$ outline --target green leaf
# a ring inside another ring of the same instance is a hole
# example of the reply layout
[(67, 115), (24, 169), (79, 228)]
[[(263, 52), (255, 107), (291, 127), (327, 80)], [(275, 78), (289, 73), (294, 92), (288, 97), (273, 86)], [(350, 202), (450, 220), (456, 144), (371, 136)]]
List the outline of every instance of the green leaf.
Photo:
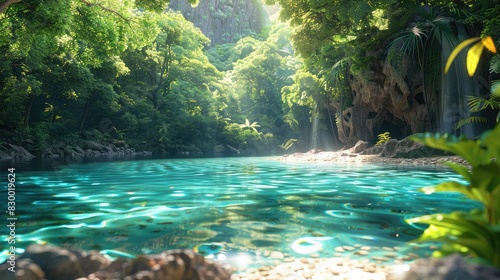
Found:
[(500, 125), (496, 125), (496, 126), (493, 130), (487, 131), (482, 134), (480, 138), (481, 146), (485, 147), (489, 157), (492, 158), (496, 158), (496, 159), (500, 158), (500, 141), (497, 139), (500, 139)]
[(459, 183), (455, 181), (449, 181), (433, 186), (425, 187), (420, 190), (426, 194), (430, 194), (436, 192), (459, 192), (463, 194), (472, 199), (477, 200), (477, 199), (471, 191), (469, 187)]
[(449, 251), (454, 251), (464, 253), (462, 247), (467, 248), (471, 253), (477, 257), (483, 258), (492, 261), (496, 253), (494, 247), (497, 246), (500, 239), (500, 234), (496, 231), (485, 220), (481, 212), (461, 213), (463, 212), (454, 212), (450, 214), (438, 214), (430, 215), (408, 219), (407, 222), (412, 223), (424, 223), (430, 225), (416, 241), (417, 242), (437, 241), (446, 243), (452, 246), (444, 247), (444, 252)]
[(474, 116), (472, 117), (464, 118), (456, 123), (456, 127), (457, 129), (464, 125), (468, 124), (469, 123), (486, 123), (491, 122), (490, 120), (484, 117), (480, 117)]
[(188, 0), (188, 1), (191, 5), (193, 8), (197, 7), (198, 3), (199, 5), (199, 0)]
[(485, 162), (485, 153), (480, 146), (476, 141), (470, 140), (463, 136), (457, 137), (451, 135), (443, 134), (445, 135), (436, 134), (424, 133), (420, 133), (412, 136), (409, 138), (430, 147), (453, 153), (462, 157), (470, 164), (474, 166), (481, 164)]
[(469, 76), (473, 76), (476, 70), (480, 60), (481, 54), (484, 48), (484, 46), (482, 42), (478, 42), (471, 47), (467, 53), (466, 63)]
[(493, 85), (491, 87), (491, 93), (493, 96), (500, 97), (500, 82), (496, 82), (498, 83), (493, 83)]
[(448, 58), (448, 59), (445, 66), (445, 73), (447, 73), (453, 61), (461, 50), (465, 48), (466, 46), (471, 44), (481, 39), (482, 38), (477, 37), (473, 38), (467, 39), (462, 42), (453, 50)]
[(471, 175), (468, 168), (462, 165), (454, 163), (455, 162), (445, 162), (444, 164), (455, 171), (456, 173), (460, 175), (466, 180), (470, 182), (471, 179)]

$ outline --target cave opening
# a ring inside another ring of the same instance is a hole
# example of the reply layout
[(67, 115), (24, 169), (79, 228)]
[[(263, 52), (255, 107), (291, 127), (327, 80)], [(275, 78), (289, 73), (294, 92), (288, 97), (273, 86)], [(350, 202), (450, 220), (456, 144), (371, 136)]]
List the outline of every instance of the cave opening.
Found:
[(369, 112), (368, 117), (366, 118), (370, 119), (374, 119), (377, 115), (377, 113), (375, 112)]
[(414, 98), (415, 98), (416, 102), (421, 105), (424, 105), (425, 104), (425, 100), (424, 96), (422, 92), (421, 92), (417, 94), (416, 94)]
[(393, 139), (400, 139), (404, 138), (402, 130), (399, 126), (393, 123), (386, 120), (384, 120), (374, 131), (374, 136), (378, 141), (378, 135), (387, 132), (391, 133), (390, 134), (390, 138)]

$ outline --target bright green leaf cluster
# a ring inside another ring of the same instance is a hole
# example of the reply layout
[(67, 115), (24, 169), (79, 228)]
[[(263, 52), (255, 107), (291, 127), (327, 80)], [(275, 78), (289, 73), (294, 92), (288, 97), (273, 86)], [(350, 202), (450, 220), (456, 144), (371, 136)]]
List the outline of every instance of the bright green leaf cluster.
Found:
[(470, 140), (463, 137), (425, 133), (414, 135), (412, 139), (427, 146), (449, 152), (461, 156), (469, 163), (470, 167), (452, 163), (446, 163), (449, 167), (462, 176), (469, 184), (464, 184), (454, 181), (445, 182), (434, 186), (424, 188), (421, 190), (427, 194), (435, 192), (447, 192), (452, 191), (459, 192), (471, 199), (480, 202), (484, 208), (474, 210), (469, 213), (455, 212), (448, 214), (436, 214), (408, 219), (407, 222), (414, 223), (423, 223), (431, 225), (416, 242), (441, 242), (445, 244), (433, 255), (443, 256), (453, 253), (460, 253), (470, 255), (482, 261), (500, 268), (500, 175), (500, 162), (497, 160), (500, 156), (500, 124), (493, 130), (484, 132), (478, 140)]
[(375, 144), (379, 146), (382, 145), (391, 139), (390, 133), (389, 132), (385, 132), (378, 135), (378, 142)]

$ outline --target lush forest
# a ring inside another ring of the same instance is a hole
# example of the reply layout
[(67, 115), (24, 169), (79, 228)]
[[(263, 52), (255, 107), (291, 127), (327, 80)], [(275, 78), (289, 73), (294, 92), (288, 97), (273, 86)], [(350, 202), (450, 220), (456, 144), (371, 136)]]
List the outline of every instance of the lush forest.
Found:
[[(82, 141), (105, 142), (163, 154), (194, 153), (210, 154), (219, 146), (255, 155), (280, 153), (288, 149), (303, 150), (318, 147), (330, 149), (353, 144), (358, 140), (374, 141), (379, 133), (390, 132), (393, 137), (401, 138), (417, 132), (450, 130), (449, 126), (478, 122), (494, 123), (499, 107), (498, 99), (488, 97), (490, 89), (500, 71), (499, 57), (483, 52), (477, 73), (471, 78), (458, 72), (465, 67), (457, 62), (451, 80), (444, 79), (443, 63), (453, 48), (466, 38), (489, 35), (499, 42), (500, 6), (496, 1), (420, 1), (269, 0), (267, 4), (278, 3), (281, 7), (280, 20), (270, 24), (268, 19), (262, 19), (262, 30), (242, 37), (234, 36), (234, 41), (213, 45), (195, 24), (186, 20), (181, 13), (169, 9), (166, 1), (121, 1), (113, 0), (99, 1), (83, 0), (25, 1), (7, 0), (0, 4), (0, 142), (21, 145), (38, 156), (54, 145), (78, 146)], [(479, 115), (470, 115), (466, 104), (468, 96), (478, 107)], [(470, 84), (450, 87), (465, 79)]]

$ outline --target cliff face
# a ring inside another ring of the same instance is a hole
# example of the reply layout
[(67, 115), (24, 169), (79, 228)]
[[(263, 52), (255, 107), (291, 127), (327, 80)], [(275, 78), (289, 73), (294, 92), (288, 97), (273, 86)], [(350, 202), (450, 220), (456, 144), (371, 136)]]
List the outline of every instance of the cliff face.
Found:
[(199, 2), (198, 6), (193, 8), (186, 0), (170, 0), (170, 8), (181, 12), (186, 19), (194, 23), (211, 41), (211, 46), (227, 43), (235, 42), (239, 39), (248, 35), (260, 33), (264, 25), (269, 21), (268, 16), (260, 0), (204, 0)]
[[(414, 133), (431, 130), (430, 121), (433, 116), (433, 110), (425, 105), (423, 97), (423, 89), (421, 83), (421, 76), (418, 72), (415, 63), (407, 59), (402, 59), (397, 68), (384, 60), (378, 60), (371, 65), (370, 70), (351, 76), (349, 82), (353, 96), (352, 106), (345, 108), (341, 108), (339, 103), (332, 104), (337, 112), (341, 112), (338, 125), (339, 139), (352, 147), (359, 139), (376, 143), (378, 134), (390, 132), (392, 138), (401, 139)], [(437, 101), (430, 99), (428, 103), (433, 104)]]

